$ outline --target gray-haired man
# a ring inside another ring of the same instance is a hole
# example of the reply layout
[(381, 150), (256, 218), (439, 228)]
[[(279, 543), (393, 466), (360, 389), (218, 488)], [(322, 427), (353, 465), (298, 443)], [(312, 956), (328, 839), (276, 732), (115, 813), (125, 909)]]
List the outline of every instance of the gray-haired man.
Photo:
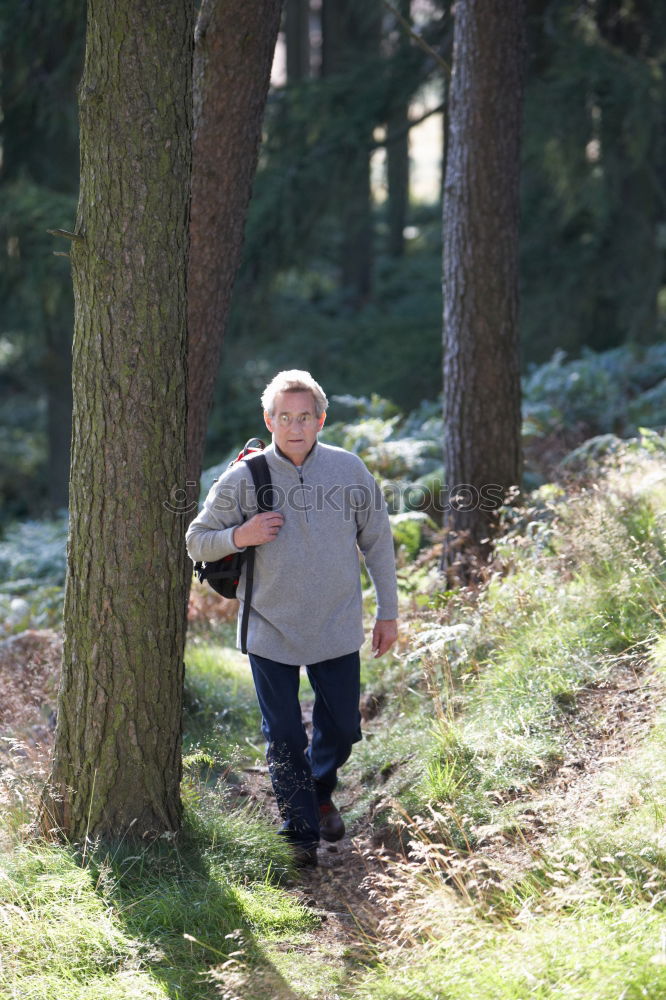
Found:
[[(377, 609), (371, 644), (375, 657), (388, 651), (396, 639), (397, 595), (393, 545), (387, 511), (378, 485), (360, 458), (344, 449), (323, 445), (317, 439), (326, 417), (327, 399), (320, 385), (306, 372), (295, 370), (278, 373), (262, 395), (265, 423), (273, 438), (265, 453), (273, 484), (274, 511), (258, 514), (249, 471), (243, 462), (232, 467), (213, 485), (202, 510), (187, 531), (187, 546), (193, 560), (213, 561), (249, 546), (256, 546), (254, 585), (248, 627), (247, 647), (260, 708), (272, 783), (284, 825), (280, 832), (295, 845), (298, 863), (316, 865), (318, 839), (337, 840), (344, 835), (344, 822), (330, 799), (337, 782), (337, 770), (350, 756), (352, 744), (361, 738), (359, 708), (360, 678), (359, 648), (364, 640), (359, 559), (360, 549), (376, 591)], [(298, 696), (300, 665), (305, 665), (315, 694), (312, 743), (308, 746)], [(241, 576), (238, 591), (242, 609), (245, 582)]]

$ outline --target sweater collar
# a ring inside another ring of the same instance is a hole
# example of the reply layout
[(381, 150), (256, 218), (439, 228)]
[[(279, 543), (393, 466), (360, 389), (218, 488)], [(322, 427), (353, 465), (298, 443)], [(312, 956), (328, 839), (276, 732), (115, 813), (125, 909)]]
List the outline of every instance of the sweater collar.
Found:
[[(283, 462), (295, 470), (299, 468), (291, 459), (282, 452), (275, 442), (273, 442), (272, 446), (275, 456), (282, 462)], [(304, 468), (310, 466), (314, 461), (319, 450), (318, 441), (316, 441), (304, 459), (300, 468)]]

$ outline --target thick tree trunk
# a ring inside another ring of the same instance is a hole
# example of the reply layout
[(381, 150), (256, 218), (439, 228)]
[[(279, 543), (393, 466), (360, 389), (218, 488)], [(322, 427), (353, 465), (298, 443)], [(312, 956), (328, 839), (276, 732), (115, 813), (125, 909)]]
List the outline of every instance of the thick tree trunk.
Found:
[(449, 104), (449, 133), (444, 204), (443, 292), (444, 296), (443, 363), (445, 440), (444, 457), (447, 486), (458, 499), (453, 501), (444, 521), (449, 529), (467, 532), (471, 546), (487, 552), (493, 512), (508, 489), (518, 484), (521, 472), (518, 331), (518, 248), (520, 145), (524, 64), (524, 12), (522, 0), (461, 0), (455, 7), (454, 52)]
[(213, 396), (233, 286), (241, 256), (245, 218), (257, 162), (263, 116), (280, 18), (281, 0), (227, 0), (204, 0), (197, 24), (194, 63), (194, 111), (190, 261), (188, 277), (188, 421), (187, 472), (189, 506), (195, 505), (203, 459), (207, 421)]
[(42, 801), (41, 826), (71, 838), (132, 836), (147, 837), (178, 829), (180, 823), (181, 717), (185, 615), (183, 521), (170, 510), (169, 495), (185, 477), (186, 382), (186, 292), (191, 122), (192, 10), (183, 0), (90, 0), (84, 75), (80, 92), (81, 182), (76, 241), (72, 247), (75, 312), (73, 363), (74, 398), (68, 565), (65, 606), (63, 666), (53, 771)]

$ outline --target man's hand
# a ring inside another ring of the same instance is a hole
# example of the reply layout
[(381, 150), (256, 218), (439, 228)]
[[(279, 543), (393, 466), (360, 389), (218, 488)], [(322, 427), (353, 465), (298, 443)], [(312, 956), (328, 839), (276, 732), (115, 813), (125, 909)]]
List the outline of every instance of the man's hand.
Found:
[(237, 527), (233, 533), (234, 544), (239, 548), (243, 548), (249, 545), (253, 546), (265, 544), (276, 538), (284, 521), (283, 515), (277, 512), (266, 512), (256, 514), (250, 519)]
[(372, 642), (372, 650), (375, 658), (379, 657), (389, 650), (397, 638), (397, 620), (377, 620), (373, 629)]

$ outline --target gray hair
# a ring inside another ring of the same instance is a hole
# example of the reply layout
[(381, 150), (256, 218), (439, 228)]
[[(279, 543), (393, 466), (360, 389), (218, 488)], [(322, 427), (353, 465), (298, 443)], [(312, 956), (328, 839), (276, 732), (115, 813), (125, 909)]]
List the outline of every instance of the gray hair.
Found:
[(314, 400), (316, 418), (321, 417), (327, 410), (328, 400), (322, 388), (309, 372), (300, 370), (286, 370), (278, 373), (267, 385), (262, 395), (261, 400), (263, 409), (273, 416), (276, 395), (281, 392), (311, 392)]

